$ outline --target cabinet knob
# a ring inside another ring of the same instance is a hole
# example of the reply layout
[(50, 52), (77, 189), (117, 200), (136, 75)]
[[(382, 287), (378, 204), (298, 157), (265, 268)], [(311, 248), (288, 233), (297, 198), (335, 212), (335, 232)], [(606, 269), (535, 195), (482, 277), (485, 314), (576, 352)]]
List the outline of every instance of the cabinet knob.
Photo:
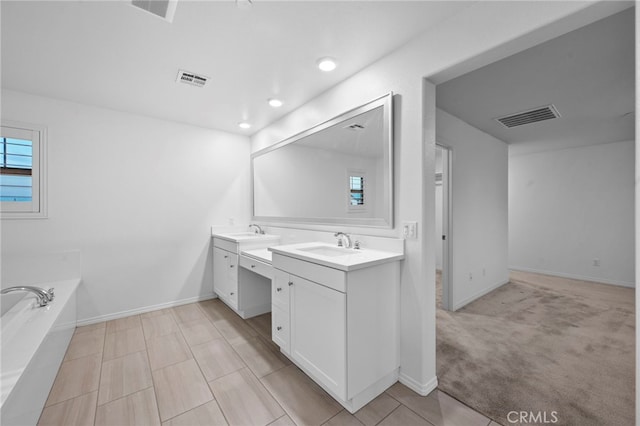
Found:
[(276, 290), (277, 292), (281, 292), (282, 290), (281, 286), (280, 288), (279, 286)]
[(230, 268), (234, 268), (235, 265), (230, 265)]
[(224, 258), (227, 259), (228, 257), (228, 255), (224, 255)]
[(292, 280), (291, 282), (290, 280), (288, 283), (289, 286), (292, 286), (293, 284)]
[(256, 265), (253, 265), (252, 263), (251, 268), (255, 268)]
[(233, 292), (231, 292), (230, 295), (232, 296), (236, 293)]
[(278, 326), (276, 327), (277, 331), (283, 330), (282, 329), (282, 327), (280, 326)]

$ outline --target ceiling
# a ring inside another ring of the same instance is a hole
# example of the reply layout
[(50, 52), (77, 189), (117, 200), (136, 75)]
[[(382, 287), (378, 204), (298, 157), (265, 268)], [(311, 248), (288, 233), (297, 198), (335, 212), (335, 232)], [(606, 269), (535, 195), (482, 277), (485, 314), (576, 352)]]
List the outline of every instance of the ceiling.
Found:
[[(436, 89), (437, 107), (510, 145), (510, 154), (515, 155), (546, 150), (597, 144), (635, 139), (635, 25), (634, 7), (623, 11), (438, 85)], [(562, 117), (507, 129), (493, 119), (550, 104), (556, 107)]]
[[(282, 1), (255, 0), (249, 9), (237, 7), (234, 0), (206, 1), (179, 0), (172, 24), (133, 6), (129, 1), (93, 1), (1, 1), (2, 87), (9, 89), (237, 133), (250, 135), (392, 51), (433, 26), (468, 6), (469, 2), (401, 1)], [(175, 83), (179, 68), (212, 78), (205, 88)], [(330, 55), (338, 60), (339, 67), (331, 73), (320, 72), (316, 66), (317, 58)], [(267, 98), (279, 97), (285, 104), (277, 110), (267, 105)], [(236, 125), (244, 119), (252, 124), (251, 129), (243, 130)]]

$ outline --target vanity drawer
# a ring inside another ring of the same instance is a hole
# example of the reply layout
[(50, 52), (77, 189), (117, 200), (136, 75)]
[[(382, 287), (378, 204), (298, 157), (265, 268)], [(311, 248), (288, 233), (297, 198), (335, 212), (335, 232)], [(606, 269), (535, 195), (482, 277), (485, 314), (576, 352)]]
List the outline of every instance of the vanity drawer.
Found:
[(346, 293), (346, 273), (343, 271), (320, 265), (310, 262), (297, 259), (274, 252), (272, 264), (276, 271), (281, 270), (286, 271), (289, 273), (309, 280), (341, 292)]
[(261, 275), (270, 279), (273, 279), (273, 269), (271, 265), (245, 256), (240, 256), (240, 266), (257, 274)]
[(282, 351), (288, 354), (290, 351), (290, 327), (288, 310), (286, 311), (276, 306), (272, 306), (272, 340), (280, 347)]
[(234, 242), (229, 241), (219, 238), (215, 238), (214, 236), (213, 242), (215, 247), (217, 247), (232, 253), (238, 253), (238, 244)]

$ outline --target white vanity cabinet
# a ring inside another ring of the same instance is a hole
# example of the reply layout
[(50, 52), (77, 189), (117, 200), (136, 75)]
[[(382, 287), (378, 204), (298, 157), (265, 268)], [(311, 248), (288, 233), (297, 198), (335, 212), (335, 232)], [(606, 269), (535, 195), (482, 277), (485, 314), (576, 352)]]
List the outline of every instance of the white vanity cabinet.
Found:
[(263, 262), (241, 256), (241, 250), (262, 248), (277, 243), (278, 238), (271, 236), (253, 236), (231, 237), (213, 235), (213, 291), (226, 304), (243, 318), (248, 318), (271, 311), (271, 285), (270, 280), (271, 266)]
[(284, 255), (274, 250), (273, 256), (274, 276), (272, 283), (272, 339), (290, 359), (352, 413), (356, 411), (397, 381), (399, 369), (399, 261), (394, 261), (347, 271), (340, 270)]

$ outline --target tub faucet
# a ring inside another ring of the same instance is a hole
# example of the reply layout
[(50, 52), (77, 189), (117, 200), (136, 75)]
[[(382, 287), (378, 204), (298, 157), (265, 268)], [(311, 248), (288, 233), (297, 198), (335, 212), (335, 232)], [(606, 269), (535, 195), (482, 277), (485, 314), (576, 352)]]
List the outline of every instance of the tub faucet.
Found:
[(38, 299), (39, 307), (47, 306), (49, 302), (53, 300), (54, 296), (54, 291), (53, 287), (48, 290), (39, 287), (27, 286), (16, 286), (12, 287), (6, 288), (0, 291), (0, 294), (5, 294), (16, 291), (26, 291), (34, 293)]
[(249, 227), (250, 230), (253, 227), (257, 228), (255, 232), (258, 234), (265, 234), (265, 233), (259, 225), (255, 224), (250, 224)]
[(349, 235), (345, 233), (341, 232), (338, 232), (333, 235), (338, 238), (338, 246), (342, 246), (346, 248), (351, 248), (351, 239)]

